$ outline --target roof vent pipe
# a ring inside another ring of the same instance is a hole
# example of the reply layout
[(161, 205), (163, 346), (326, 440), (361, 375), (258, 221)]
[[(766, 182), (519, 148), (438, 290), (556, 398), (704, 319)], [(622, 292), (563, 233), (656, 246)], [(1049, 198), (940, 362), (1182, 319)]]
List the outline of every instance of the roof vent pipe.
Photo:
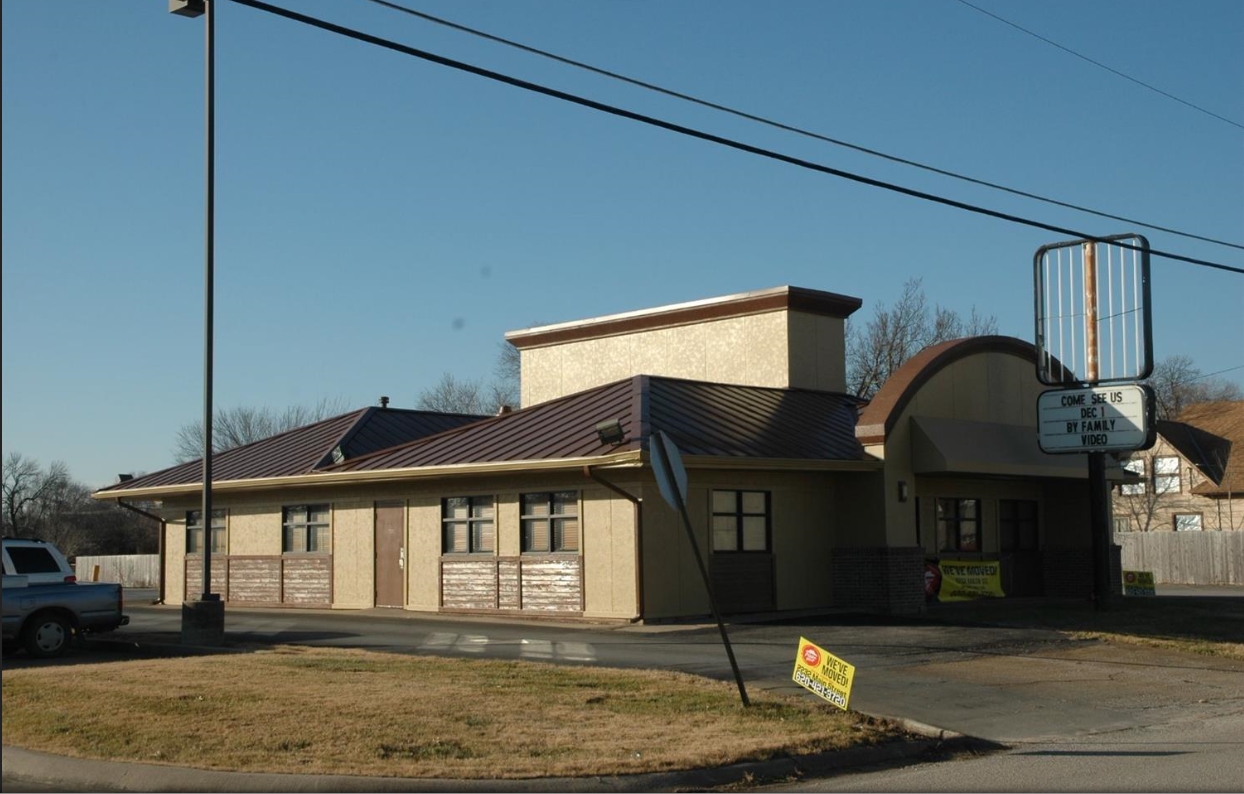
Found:
[(498, 409), (496, 415), (501, 416), (512, 412), (512, 407), (503, 403)]
[(381, 396), (379, 399), (381, 409), (382, 408), (387, 408), (390, 400), (388, 396)]

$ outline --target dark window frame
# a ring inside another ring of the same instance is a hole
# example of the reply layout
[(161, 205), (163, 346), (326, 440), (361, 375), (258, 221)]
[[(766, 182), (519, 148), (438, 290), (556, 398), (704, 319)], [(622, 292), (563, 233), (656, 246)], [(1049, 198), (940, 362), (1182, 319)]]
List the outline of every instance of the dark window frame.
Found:
[[(497, 545), (497, 498), (493, 495), (476, 495), (446, 497), (441, 499), (441, 524), (442, 554), (458, 556), (473, 555), (482, 555), (495, 556)], [(449, 548), (449, 527), (454, 524), (466, 524), (466, 551), (457, 551)], [(492, 549), (476, 549), (476, 528), (489, 523), (492, 527)], [(467, 517), (451, 517), (448, 513), (448, 507), (451, 500), (467, 500)], [(486, 516), (476, 516), (475, 511), (477, 503), (482, 504), (484, 500), (488, 501), (492, 511)]]
[[(937, 528), (939, 552), (981, 554), (983, 547), (983, 539), (982, 512), (983, 500), (977, 497), (936, 497), (934, 501), (934, 511)], [(963, 548), (963, 523), (971, 522), (975, 524), (975, 548)], [(975, 503), (975, 515), (970, 518), (964, 518), (963, 503)], [(943, 509), (948, 505), (953, 505), (953, 510), (949, 511)]]
[[(581, 554), (582, 544), (582, 529), (580, 513), (580, 490), (561, 490), (524, 493), (519, 496), (521, 554), (554, 554), (577, 555)], [(531, 548), (534, 532), (529, 532), (529, 526), (537, 521), (549, 521), (548, 549)], [(569, 521), (573, 521), (575, 539), (574, 548), (566, 548), (564, 529), (561, 535), (562, 541), (559, 545), (555, 540), (558, 536), (556, 529), (558, 523), (564, 524)], [(543, 496), (542, 502), (548, 511), (542, 514), (528, 512), (528, 501)], [(573, 495), (571, 501), (562, 500), (559, 504), (572, 506), (574, 512), (554, 513), (558, 495)]]
[[(201, 555), (203, 530), (202, 521), (202, 509), (186, 511), (186, 555)], [(211, 532), (212, 554), (227, 554), (227, 508), (213, 508)]]
[[(331, 554), (331, 503), (305, 503), (296, 505), (284, 506), (282, 510), (282, 554)], [(313, 532), (321, 527), (328, 529), (328, 548), (312, 548), (312, 538), (316, 536)], [(302, 532), (302, 550), (289, 548), (288, 540), (289, 534), (288, 530), (297, 530)], [(311, 514), (324, 511), (328, 516), (326, 521), (311, 521)], [(299, 515), (295, 516), (296, 511)]]
[[(713, 554), (769, 554), (772, 550), (772, 492), (767, 490), (714, 488), (709, 490), (710, 530), (710, 540)], [(744, 518), (764, 517), (765, 537), (763, 549), (745, 549)], [(735, 547), (724, 549), (718, 547), (716, 540), (717, 531), (715, 526), (717, 517), (734, 517)], [(748, 512), (743, 510), (744, 494), (760, 494), (764, 496), (764, 513)], [(733, 494), (735, 505), (732, 511), (716, 511), (714, 495), (718, 493)]]
[[(1182, 483), (1182, 467), (1179, 456), (1173, 455), (1153, 456), (1152, 474), (1154, 495), (1178, 494), (1183, 492)], [(1174, 461), (1174, 472), (1159, 472), (1159, 462)], [(1173, 479), (1174, 488), (1169, 487)]]

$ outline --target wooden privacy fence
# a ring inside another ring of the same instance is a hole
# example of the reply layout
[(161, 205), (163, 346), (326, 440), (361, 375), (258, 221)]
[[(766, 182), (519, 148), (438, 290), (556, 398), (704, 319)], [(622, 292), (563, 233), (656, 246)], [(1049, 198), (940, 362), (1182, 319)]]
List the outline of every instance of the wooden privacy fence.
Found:
[(1244, 585), (1244, 532), (1232, 531), (1155, 531), (1151, 532), (1119, 532), (1114, 535), (1115, 542), (1122, 547), (1122, 566), (1124, 570), (1152, 571), (1156, 582), (1168, 584), (1229, 585)]
[(92, 581), (94, 568), (97, 564), (100, 569), (98, 581), (105, 582), (118, 582), (126, 587), (143, 588), (155, 588), (159, 586), (159, 555), (155, 554), (141, 555), (77, 556), (75, 563), (75, 572), (79, 581), (86, 582)]

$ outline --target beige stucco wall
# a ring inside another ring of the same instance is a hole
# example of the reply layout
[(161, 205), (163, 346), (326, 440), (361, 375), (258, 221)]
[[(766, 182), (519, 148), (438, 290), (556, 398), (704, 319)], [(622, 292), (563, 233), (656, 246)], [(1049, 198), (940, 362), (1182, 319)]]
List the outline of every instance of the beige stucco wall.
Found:
[[(441, 556), (441, 498), (448, 496), (493, 495), (496, 501), (497, 554), (510, 557), (521, 555), (520, 493), (569, 489), (580, 493), (581, 552), (585, 576), (585, 616), (630, 619), (636, 611), (635, 512), (630, 502), (578, 473), (528, 477), (509, 476), (407, 484), (385, 484), (238, 495), (218, 493), (213, 506), (227, 510), (229, 554), (237, 555), (280, 555), (282, 506), (311, 502), (331, 504), (334, 608), (370, 608), (374, 603), (375, 574), (374, 503), (397, 500), (406, 502), (406, 609), (435, 612), (439, 607), (439, 568)], [(172, 604), (184, 598), (184, 511), (198, 506), (189, 499), (170, 501), (162, 512), (169, 521), (166, 538), (166, 599)]]
[(439, 562), (441, 554), (441, 521), (439, 496), (423, 493), (410, 496), (408, 512), (407, 580), (407, 608), (416, 611), (436, 611), (439, 607)]
[[(708, 529), (710, 522), (710, 492), (714, 489), (770, 491), (771, 500), (772, 551), (775, 557), (775, 607), (781, 611), (828, 606), (831, 599), (830, 562), (839, 527), (838, 503), (843, 492), (839, 478), (852, 475), (735, 471), (689, 471), (688, 515), (697, 542), (709, 565), (712, 553)], [(711, 610), (701, 574), (679, 514), (665, 503), (653, 481), (644, 485), (644, 610), (646, 620), (708, 614)]]
[(841, 392), (845, 391), (845, 319), (799, 312), (790, 312), (788, 318), (789, 358), (789, 386), (794, 387)]
[(776, 311), (526, 349), (521, 351), (521, 402), (524, 407), (640, 374), (769, 387), (798, 387), (840, 391), (844, 389), (844, 320), (801, 312)]
[(375, 605), (374, 546), (374, 502), (359, 500), (352, 501), (338, 500), (331, 506), (333, 567), (333, 608), (369, 608)]
[(631, 502), (603, 488), (591, 488), (581, 492), (581, 519), (583, 547), (585, 598), (585, 616), (612, 619), (634, 619), (637, 615), (635, 528), (637, 511)]
[(270, 505), (253, 503), (241, 503), (228, 506), (226, 516), (228, 531), (228, 552), (232, 555), (280, 555), (282, 548), (282, 517), (279, 507), (275, 511)]
[(171, 519), (167, 521), (165, 533), (165, 564), (164, 568), (165, 586), (165, 604), (176, 604), (185, 601), (185, 538), (186, 526), (183, 512), (181, 519)]
[[(911, 452), (912, 437), (911, 417), (916, 416), (1027, 426), (1036, 431), (1038, 395), (1046, 388), (1037, 380), (1033, 362), (1005, 353), (979, 353), (955, 361), (932, 375), (912, 397), (887, 435), (883, 451), (868, 447), (870, 452), (880, 452), (886, 463), (882, 496), (885, 509), (886, 543), (891, 546), (914, 546), (916, 534), (916, 515), (911, 496), (917, 492)], [(899, 482), (907, 482), (909, 502), (899, 501)]]

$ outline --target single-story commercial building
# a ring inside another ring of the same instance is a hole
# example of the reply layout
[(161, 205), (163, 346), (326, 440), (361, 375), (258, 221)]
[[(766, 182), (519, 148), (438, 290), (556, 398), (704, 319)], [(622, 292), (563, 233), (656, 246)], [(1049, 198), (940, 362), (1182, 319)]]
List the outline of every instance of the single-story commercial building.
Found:
[(858, 298), (792, 286), (510, 332), (506, 337), (522, 354), (521, 408), (488, 418), (371, 407), (215, 455), (209, 541), (200, 515), (201, 463), (192, 462), (106, 487), (95, 498), (152, 504), (166, 523), (164, 569), (167, 601), (198, 597), (203, 543), (212, 543), (212, 590), (233, 604), (352, 609), (386, 607), (420, 611), (646, 621), (705, 615), (709, 602), (678, 514), (660, 497), (648, 452), (648, 438), (660, 429), (678, 445), (688, 474), (688, 511), (724, 613), (852, 608), (898, 612), (918, 610), (925, 601), (925, 561), (942, 557), (998, 563), (1008, 594), (1089, 595), (1092, 586), (1085, 463), (1080, 456), (1046, 456), (1037, 446), (1035, 348), (1022, 340), (994, 336), (956, 340), (925, 350), (902, 367), (867, 405), (845, 393), (845, 319), (862, 304)]

